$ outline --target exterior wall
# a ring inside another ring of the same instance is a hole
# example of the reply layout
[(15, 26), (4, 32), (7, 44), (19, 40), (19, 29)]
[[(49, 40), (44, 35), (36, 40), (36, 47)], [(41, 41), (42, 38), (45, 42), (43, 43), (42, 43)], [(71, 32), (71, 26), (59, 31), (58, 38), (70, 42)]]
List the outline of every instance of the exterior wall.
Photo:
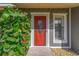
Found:
[(74, 50), (79, 52), (79, 7), (76, 7), (71, 9), (72, 10), (71, 13), (71, 37), (72, 41), (71, 39), (72, 44), (71, 42), (72, 46), (71, 44), (72, 48), (73, 50), (74, 48)]
[[(60, 9), (62, 8), (58, 9), (60, 8), (56, 9), (58, 8), (53, 9), (49, 9), (45, 8), (47, 9), (43, 8), (38, 8), (40, 9), (34, 8), (30, 8), (32, 9), (22, 9), (23, 11), (34, 12), (49, 12), (50, 14), (50, 22), (49, 20), (50, 24), (49, 22), (50, 28), (49, 26), (50, 30), (49, 29), (50, 33), (50, 38), (49, 36), (50, 40), (50, 46), (53, 47), (57, 47), (55, 46), (59, 47), (57, 46), (63, 46), (68, 47), (69, 45), (69, 16), (68, 18), (69, 14), (69, 9), (67, 8)], [(55, 43), (54, 45), (53, 40), (53, 24), (52, 26), (53, 20), (53, 13), (68, 13), (67, 18), (67, 34), (68, 40), (67, 38), (68, 42), (67, 44), (59, 44)]]

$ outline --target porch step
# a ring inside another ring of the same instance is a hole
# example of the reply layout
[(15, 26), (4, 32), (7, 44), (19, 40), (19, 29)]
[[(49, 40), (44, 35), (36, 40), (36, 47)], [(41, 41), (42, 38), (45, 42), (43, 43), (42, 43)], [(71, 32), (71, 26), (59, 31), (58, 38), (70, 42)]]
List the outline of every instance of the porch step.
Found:
[(28, 52), (27, 55), (28, 56), (52, 56), (52, 52), (50, 48), (44, 47), (31, 47)]

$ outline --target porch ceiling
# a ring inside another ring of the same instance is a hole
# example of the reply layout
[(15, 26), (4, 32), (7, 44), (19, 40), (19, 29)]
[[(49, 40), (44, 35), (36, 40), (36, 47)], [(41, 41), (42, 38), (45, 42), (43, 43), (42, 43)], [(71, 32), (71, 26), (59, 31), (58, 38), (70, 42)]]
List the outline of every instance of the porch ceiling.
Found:
[(16, 7), (21, 8), (70, 8), (79, 6), (79, 3), (16, 3), (16, 5), (15, 3)]

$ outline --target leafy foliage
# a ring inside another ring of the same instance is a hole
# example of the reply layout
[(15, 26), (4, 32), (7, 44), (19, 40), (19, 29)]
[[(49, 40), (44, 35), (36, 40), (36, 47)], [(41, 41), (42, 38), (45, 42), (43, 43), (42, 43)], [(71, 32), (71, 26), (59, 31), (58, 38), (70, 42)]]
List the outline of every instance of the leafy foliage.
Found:
[(0, 55), (9, 56), (15, 56), (26, 55), (27, 52), (29, 48), (30, 33), (31, 26), (30, 13), (26, 12), (28, 13), (22, 12), (23, 11), (16, 9), (11, 8), (13, 7), (7, 6), (9, 7), (5, 7), (5, 8), (2, 12), (0, 18)]

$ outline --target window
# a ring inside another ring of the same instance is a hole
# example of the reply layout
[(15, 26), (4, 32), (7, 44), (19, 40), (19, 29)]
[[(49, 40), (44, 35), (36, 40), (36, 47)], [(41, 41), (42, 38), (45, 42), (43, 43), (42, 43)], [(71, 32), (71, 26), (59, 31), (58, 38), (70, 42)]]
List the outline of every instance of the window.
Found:
[(67, 26), (66, 21), (67, 23), (66, 19), (67, 21), (66, 17), (67, 19), (66, 14), (59, 13), (61, 14), (55, 13), (57, 14), (53, 14), (53, 38), (54, 36), (53, 41), (55, 43), (67, 43), (67, 38), (66, 40), (67, 36)]

